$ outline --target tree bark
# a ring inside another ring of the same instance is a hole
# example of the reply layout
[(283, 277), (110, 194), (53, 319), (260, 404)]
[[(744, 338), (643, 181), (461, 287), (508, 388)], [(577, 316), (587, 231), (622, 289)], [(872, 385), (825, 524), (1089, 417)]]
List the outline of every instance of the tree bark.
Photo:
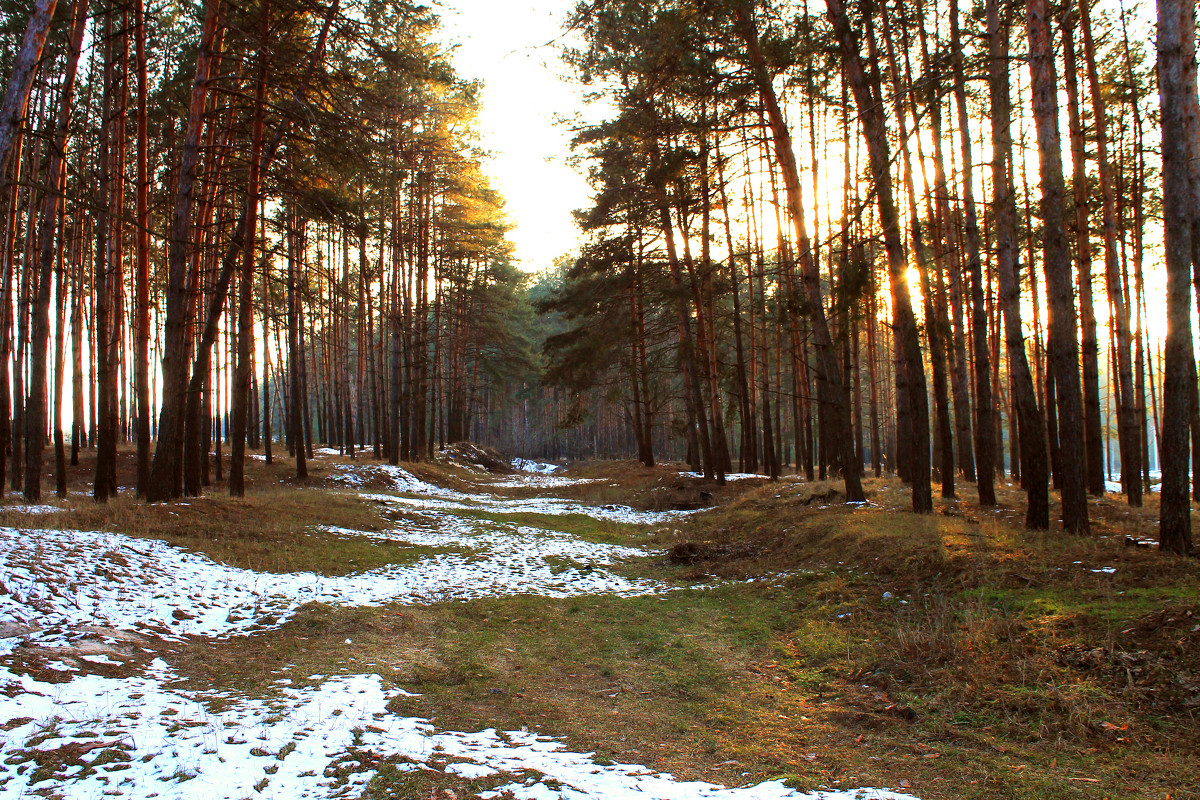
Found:
[[(29, 386), (25, 412), (25, 467), (24, 496), (30, 502), (39, 502), (41, 498), (41, 478), (47, 419), (46, 403), (47, 385), (47, 356), (49, 344), (49, 311), (56, 238), (63, 198), (65, 150), (73, 104), (75, 80), (87, 14), (86, 1), (75, 0), (75, 15), (70, 35), (64, 75), (60, 89), (59, 106), (42, 204), (39, 231), (39, 243), (37, 292), (33, 307)], [(65, 229), (60, 238), (60, 247), (66, 247)]]
[(989, 82), (992, 128), (992, 153), (993, 220), (1000, 302), (1004, 318), (1005, 341), (1018, 419), (1022, 484), (1027, 494), (1026, 528), (1045, 529), (1049, 527), (1048, 471), (1045, 422), (1037, 403), (1036, 391), (1028, 363), (1021, 318), (1018, 266), (1017, 211), (1014, 187), (1011, 176), (1012, 138), (1009, 122), (1012, 115), (1009, 81), (1009, 20), (1001, 18), (1001, 0), (987, 0), (986, 14), (989, 43)]
[(929, 447), (930, 430), (924, 368), (917, 326), (911, 303), (907, 278), (907, 256), (901, 235), (890, 170), (891, 160), (878, 75), (866, 76), (858, 43), (840, 0), (826, 0), (828, 12), (842, 52), (844, 68), (853, 90), (867, 147), (886, 250), (893, 305), (893, 320), (906, 387), (898, 401), (907, 412), (912, 449), (909, 460), (914, 512), (932, 513), (931, 469)]
[(1167, 332), (1164, 355), (1163, 406), (1161, 435), (1162, 485), (1159, 538), (1160, 550), (1188, 556), (1192, 548), (1188, 471), (1189, 467), (1189, 415), (1194, 367), (1191, 324), (1191, 172), (1188, 148), (1196, 121), (1191, 114), (1189, 94), (1195, 94), (1195, 0), (1158, 0), (1157, 40), (1162, 148), (1164, 255), (1167, 277)]
[(1064, 74), (1066, 82), (1070, 145), (1072, 160), (1072, 184), (1074, 208), (1075, 257), (1080, 311), (1084, 417), (1084, 437), (1087, 489), (1091, 494), (1103, 495), (1105, 484), (1103, 457), (1103, 437), (1099, 393), (1099, 345), (1093, 299), (1091, 265), (1089, 217), (1085, 147), (1079, 97), (1074, 35), (1075, 13), (1073, 8), (1068, 10), (1063, 19)]
[(1087, 534), (1089, 528), (1085, 474), (1086, 456), (1083, 438), (1083, 406), (1080, 379), (1078, 332), (1070, 254), (1065, 233), (1064, 214), (1065, 195), (1058, 118), (1057, 79), (1047, 0), (1028, 0), (1026, 9), (1033, 113), (1038, 147), (1043, 233), (1043, 260), (1050, 310), (1048, 341), (1049, 372), (1054, 376), (1057, 401), (1057, 418), (1063, 525), (1067, 532)]
[(24, 34), (21, 46), (16, 55), (13, 70), (10, 76), (3, 99), (0, 103), (0, 189), (13, 151), (12, 145), (23, 123), (31, 89), (56, 6), (57, 0), (35, 0), (34, 7)]

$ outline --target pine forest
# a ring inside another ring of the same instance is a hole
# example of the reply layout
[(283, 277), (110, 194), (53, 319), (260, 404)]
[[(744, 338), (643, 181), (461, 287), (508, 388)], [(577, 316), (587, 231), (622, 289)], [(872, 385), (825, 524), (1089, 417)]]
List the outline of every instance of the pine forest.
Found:
[[(1200, 577), (1190, 508), (1200, 497), (1200, 116), (1196, 0), (544, 0), (522, 4), (453, 0), (0, 0), (0, 724), (8, 733), (0, 795), (140, 797), (162, 782), (164, 797), (582, 797), (778, 798), (1189, 797), (1200, 689)], [(140, 693), (109, 727), (62, 710), (98, 697), (85, 676)], [(149, 707), (202, 708), (232, 733), (211, 746), (191, 724), (148, 723)], [(516, 176), (501, 172), (506, 156), (558, 136)], [(561, 740), (557, 762), (532, 759), (542, 734)], [(575, 175), (577, 193), (543, 176), (539, 161)], [(288, 739), (241, 752), (251, 728)]]

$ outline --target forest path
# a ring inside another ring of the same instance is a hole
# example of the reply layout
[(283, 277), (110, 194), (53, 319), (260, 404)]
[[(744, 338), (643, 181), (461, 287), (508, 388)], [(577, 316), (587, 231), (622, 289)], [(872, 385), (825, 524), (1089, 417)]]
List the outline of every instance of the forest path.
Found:
[[(774, 780), (734, 789), (567, 749), (565, 742), (523, 728), (498, 732), (500, 722), (448, 730), (441, 725), (472, 717), (465, 710), (410, 708), (427, 686), (440, 705), (451, 698), (442, 690), (496, 681), (482, 650), (453, 662), (432, 648), (452, 643), (474, 649), (460, 615), (514, 614), (511, 627), (580, 610), (560, 604), (581, 597), (613, 617), (644, 617), (651, 624), (638, 638), (653, 638), (658, 614), (669, 609), (672, 584), (648, 575), (649, 552), (635, 543), (617, 543), (682, 512), (641, 512), (615, 505), (593, 506), (555, 494), (578, 481), (538, 473), (484, 481), (470, 492), (434, 486), (395, 466), (341, 464), (326, 481), (379, 507), (385, 525), (375, 531), (316, 525), (308, 534), (314, 541), (389, 547), (396, 563), (342, 574), (237, 568), (165, 542), (108, 531), (0, 528), (0, 621), (5, 625), (0, 696), (0, 796), (165, 798), (492, 797), (547, 798), (810, 798)], [(823, 791), (822, 798), (906, 798), (886, 791)], [(538, 647), (555, 637), (539, 626), (518, 647)], [(506, 688), (483, 690), (507, 699)]]

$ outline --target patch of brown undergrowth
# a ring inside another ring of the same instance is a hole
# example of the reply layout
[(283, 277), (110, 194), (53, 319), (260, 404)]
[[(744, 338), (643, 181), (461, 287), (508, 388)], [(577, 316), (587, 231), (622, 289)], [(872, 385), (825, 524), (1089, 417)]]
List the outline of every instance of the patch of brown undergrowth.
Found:
[(125, 492), (102, 505), (85, 498), (69, 498), (59, 512), (33, 515), (0, 509), (0, 523), (16, 527), (119, 531), (130, 536), (161, 539), (233, 566), (269, 572), (314, 571), (326, 574), (343, 574), (393, 563), (406, 557), (399, 545), (323, 532), (326, 526), (373, 532), (387, 527), (376, 506), (348, 494), (335, 494), (275, 483), (238, 499), (216, 493), (160, 504), (148, 504)]
[(1181, 797), (1185, 761), (1198, 753), (1193, 734), (1200, 706), (1200, 563), (1125, 544), (1127, 537), (1152, 538), (1154, 509), (1127, 510), (1111, 499), (1094, 502), (1093, 535), (1084, 537), (1024, 530), (1020, 490), (1004, 486), (999, 508), (981, 508), (969, 489), (957, 500), (936, 499), (934, 515), (909, 514), (909, 494), (896, 483), (871, 479), (868, 484), (872, 505), (862, 508), (809, 500), (812, 486), (784, 482), (752, 491), (712, 514), (664, 528), (656, 536), (694, 580), (805, 571), (797, 598), (801, 619), (781, 645), (792, 657), (792, 674), (838, 699), (825, 699), (822, 713), (805, 715), (827, 727), (839, 759), (850, 761), (861, 743), (903, 720), (930, 753), (913, 753), (915, 766), (936, 751), (937, 761), (923, 769), (910, 767), (926, 785), (945, 775), (953, 757), (958, 776), (979, 771), (979, 751), (987, 763), (1008, 762), (1006, 778), (973, 778), (1016, 797)]

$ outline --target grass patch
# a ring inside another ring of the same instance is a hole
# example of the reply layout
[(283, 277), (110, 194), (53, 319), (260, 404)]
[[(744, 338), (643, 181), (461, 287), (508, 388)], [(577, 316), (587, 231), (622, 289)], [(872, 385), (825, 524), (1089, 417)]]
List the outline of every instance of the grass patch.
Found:
[(349, 609), (309, 606), (279, 631), (218, 643), (196, 642), (178, 654), (176, 666), (196, 687), (230, 688), (267, 696), (281, 675), (303, 685), (305, 676), (372, 671), (423, 697), (396, 699), (395, 713), (429, 718), (441, 728), (455, 730), (527, 728), (569, 737), (572, 746), (596, 751), (611, 761), (631, 761), (708, 779), (741, 780), (730, 764), (719, 768), (711, 728), (712, 708), (737, 695), (753, 656), (768, 659), (774, 638), (789, 627), (787, 611), (776, 606), (780, 588), (747, 585), (640, 598), (589, 597), (559, 600), (523, 596), (419, 607)]
[[(999, 509), (979, 508), (968, 487), (924, 517), (907, 513), (908, 492), (895, 481), (867, 480), (872, 506), (854, 509), (836, 502), (836, 483), (739, 482), (714, 493), (716, 510), (650, 530), (574, 516), (464, 512), (462, 518), (562, 531), (596, 542), (647, 544), (673, 557), (638, 559), (620, 571), (695, 586), (653, 597), (551, 599), (529, 596), (357, 610), (310, 604), (279, 630), (226, 640), (184, 642), (169, 658), (191, 689), (234, 689), (258, 698), (276, 696), (281, 676), (301, 685), (341, 673), (371, 673), (422, 696), (394, 700), (393, 713), (426, 717), (445, 730), (522, 728), (565, 737), (571, 749), (596, 752), (599, 763), (626, 762), (731, 786), (780, 777), (802, 790), (880, 785), (910, 791), (926, 800), (1194, 797), (1195, 732), (1200, 705), (1200, 564), (1124, 545), (1124, 536), (1154, 536), (1155, 505), (1136, 512), (1111, 499), (1092, 502), (1094, 536), (1023, 531), (1020, 491), (1001, 485)], [(549, 492), (594, 502), (650, 507), (670, 493), (700, 488), (677, 480), (675, 469), (596, 464), (571, 473), (605, 480)], [(262, 492), (281, 517), (281, 548), (319, 522), (367, 530), (375, 508), (343, 496), (282, 486)], [(493, 786), (381, 760), (367, 797), (470, 796)], [(435, 464), (411, 470), (423, 479), (468, 490), (487, 490), (459, 468)], [(271, 525), (266, 500), (237, 530)], [(332, 553), (346, 541), (315, 544)]]
[[(1130, 511), (1103, 500), (1090, 538), (1022, 530), (1020, 499), (1009, 489), (998, 510), (980, 509), (970, 498), (941, 503), (935, 515), (903, 514), (908, 494), (893, 482), (869, 481), (875, 507), (857, 510), (831, 505), (821, 510), (775, 486), (752, 491), (717, 512), (660, 531), (655, 541), (687, 554), (691, 575), (739, 578), (780, 571), (809, 570), (797, 593), (798, 623), (777, 643), (776, 653), (793, 685), (787, 702), (808, 705), (806, 742), (825, 740), (795, 773), (800, 783), (895, 785), (899, 774), (923, 797), (1189, 797), (1187, 762), (1197, 754), (1193, 734), (1200, 706), (1200, 563), (1124, 546), (1124, 535), (1153, 535), (1152, 511)], [(780, 725), (758, 715), (766, 733), (758, 742), (786, 761), (789, 747)]]
[(534, 529), (534, 535), (541, 531), (546, 531), (566, 533), (587, 542), (602, 544), (635, 545), (648, 539), (648, 527), (615, 522), (578, 513), (560, 515), (535, 512), (515, 512), (491, 511), (483, 509), (455, 511), (457, 516), (468, 519), (482, 520), (507, 526), (522, 526)]
[(419, 547), (397, 542), (323, 532), (321, 526), (376, 532), (389, 528), (378, 507), (350, 495), (279, 484), (236, 499), (214, 493), (169, 504), (146, 504), (129, 495), (121, 495), (102, 505), (86, 500), (74, 501), (60, 513), (33, 516), (0, 511), (0, 523), (27, 528), (73, 528), (85, 530), (112, 530), (136, 537), (158, 539), (236, 567), (274, 573), (311, 571), (326, 575), (343, 575), (395, 564), (408, 564), (440, 552), (459, 552), (454, 548)]

